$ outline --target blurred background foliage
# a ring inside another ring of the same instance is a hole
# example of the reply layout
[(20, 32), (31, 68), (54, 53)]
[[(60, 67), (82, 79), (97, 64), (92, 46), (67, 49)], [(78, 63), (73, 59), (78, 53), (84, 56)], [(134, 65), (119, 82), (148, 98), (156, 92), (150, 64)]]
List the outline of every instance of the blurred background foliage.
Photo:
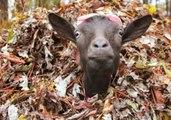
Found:
[[(50, 8), (52, 9), (54, 7), (59, 7), (60, 3), (67, 3), (71, 2), (78, 1), (78, 0), (0, 0), (0, 24), (4, 26), (4, 25), (5, 24), (9, 24), (9, 22), (7, 22), (7, 20), (12, 18), (17, 14), (22, 13), (31, 9), (34, 9), (38, 7)], [(171, 0), (139, 0), (142, 4), (144, 4), (143, 6), (148, 9), (151, 14), (157, 12), (163, 15), (168, 16), (171, 18)], [(107, 1), (115, 3), (120, 1), (125, 2), (127, 2), (138, 1), (138, 0), (105, 0)], [(5, 25), (5, 26), (9, 26), (7, 25)], [(91, 0), (86, 0), (89, 1)], [(94, 0), (97, 1), (99, 0)], [(82, 0), (79, 0), (80, 1)]]

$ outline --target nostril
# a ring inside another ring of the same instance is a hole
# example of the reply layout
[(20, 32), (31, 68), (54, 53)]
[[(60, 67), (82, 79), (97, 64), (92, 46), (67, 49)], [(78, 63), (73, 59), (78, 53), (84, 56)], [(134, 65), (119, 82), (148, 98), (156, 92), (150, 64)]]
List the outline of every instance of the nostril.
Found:
[(109, 44), (105, 43), (101, 46), (103, 47), (107, 47), (108, 45)]
[(100, 47), (96, 44), (94, 44), (92, 45), (96, 48)]
[(107, 40), (96, 40), (94, 41), (93, 42), (92, 47), (97, 48), (105, 48), (109, 46), (107, 45), (109, 45)]

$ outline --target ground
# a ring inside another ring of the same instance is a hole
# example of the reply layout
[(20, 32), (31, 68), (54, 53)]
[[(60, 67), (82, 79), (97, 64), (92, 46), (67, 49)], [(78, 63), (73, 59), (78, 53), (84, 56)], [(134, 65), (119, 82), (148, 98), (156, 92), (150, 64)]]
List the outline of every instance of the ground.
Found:
[[(113, 120), (117, 119), (138, 120), (171, 120), (171, 20), (168, 18), (163, 16), (148, 8), (148, 5), (145, 6), (135, 1), (130, 3), (116, 2), (111, 3), (107, 2), (89, 2), (71, 3), (67, 5), (61, 3), (60, 8), (53, 8), (48, 10), (44, 8), (38, 8), (32, 11), (17, 14), (15, 19), (11, 20), (12, 27), (2, 30), (0, 36), (0, 110), (0, 118), (4, 120), (8, 119), (13, 120), (18, 118), (19, 120), (42, 119), (48, 120), (53, 119), (61, 120), (66, 119), (82, 119)], [(123, 46), (120, 56), (121, 56), (120, 66), (116, 76), (115, 76), (106, 96), (95, 95), (93, 98), (86, 98), (83, 92), (82, 79), (82, 71), (79, 66), (78, 53), (77, 47), (71, 42), (62, 38), (55, 33), (49, 23), (47, 18), (48, 12), (53, 12), (65, 18), (69, 21), (73, 23), (78, 16), (84, 15), (90, 13), (112, 13), (118, 15), (122, 20), (125, 26), (135, 19), (146, 14), (151, 14), (153, 17), (153, 22), (147, 32), (140, 38)]]

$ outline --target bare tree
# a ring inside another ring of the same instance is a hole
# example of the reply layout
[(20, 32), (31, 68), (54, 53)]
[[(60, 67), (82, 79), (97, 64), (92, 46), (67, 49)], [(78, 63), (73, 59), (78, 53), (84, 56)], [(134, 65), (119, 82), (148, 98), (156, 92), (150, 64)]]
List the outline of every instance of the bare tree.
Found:
[(168, 2), (170, 2), (170, 6), (168, 7), (168, 11), (170, 14), (170, 19), (171, 17), (171, 0)]
[(166, 0), (166, 7), (167, 17), (169, 14), (169, 10), (168, 12), (169, 7), (168, 0)]
[(8, 0), (0, 0), (0, 24), (2, 24), (2, 21), (7, 19), (8, 17)]
[(143, 4), (148, 4), (148, 0), (143, 0)]

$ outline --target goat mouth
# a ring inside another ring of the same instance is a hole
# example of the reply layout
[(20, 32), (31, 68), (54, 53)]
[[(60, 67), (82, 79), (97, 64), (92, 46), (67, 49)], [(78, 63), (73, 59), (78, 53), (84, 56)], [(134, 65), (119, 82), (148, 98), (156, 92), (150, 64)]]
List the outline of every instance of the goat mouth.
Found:
[(106, 60), (113, 59), (113, 56), (106, 56), (102, 55), (104, 56), (100, 55), (102, 56), (99, 55), (97, 56), (89, 56), (88, 59), (91, 60)]
[(105, 64), (109, 64), (113, 63), (113, 57), (111, 56), (89, 56), (88, 59), (89, 63), (91, 63), (96, 64), (100, 66)]
[(108, 71), (112, 71), (110, 70), (114, 68), (112, 68), (113, 64), (113, 57), (105, 56), (97, 56), (99, 57), (95, 56), (92, 56), (88, 58), (88, 66), (93, 69), (98, 71), (102, 71), (100, 72), (105, 71), (105, 72)]

